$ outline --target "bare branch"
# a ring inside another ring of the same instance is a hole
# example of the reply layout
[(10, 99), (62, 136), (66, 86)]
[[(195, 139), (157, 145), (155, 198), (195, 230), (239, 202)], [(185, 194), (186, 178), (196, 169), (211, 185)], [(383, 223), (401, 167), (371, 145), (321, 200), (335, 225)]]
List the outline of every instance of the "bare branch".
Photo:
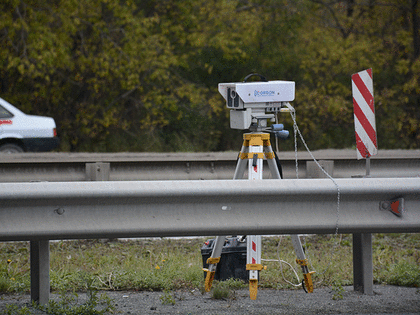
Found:
[[(335, 1), (327, 3), (321, 0), (311, 0), (312, 2), (317, 3), (322, 5), (328, 10), (332, 17), (335, 23), (335, 28), (336, 28), (341, 32), (343, 37), (346, 38), (348, 37), (349, 33), (345, 28), (340, 22), (339, 18), (337, 16), (335, 11), (333, 10), (332, 5), (338, 3)], [(338, 1), (338, 2), (342, 2), (340, 1)]]
[(25, 31), (23, 26), (24, 22), (25, 24), (24, 19), (19, 9), (19, 6), (16, 6), (16, 12), (19, 17), (21, 21), (22, 25), (21, 34), (20, 32), (21, 41), (23, 48), (23, 56), (26, 60), (28, 58), (27, 55), (27, 50), (25, 37), (26, 37)]

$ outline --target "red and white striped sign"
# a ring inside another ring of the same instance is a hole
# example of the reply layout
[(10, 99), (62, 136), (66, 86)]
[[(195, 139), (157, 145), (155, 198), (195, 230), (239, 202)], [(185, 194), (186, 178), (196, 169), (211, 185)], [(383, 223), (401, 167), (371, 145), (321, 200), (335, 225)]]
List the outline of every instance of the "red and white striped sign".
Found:
[(358, 159), (370, 157), (377, 154), (377, 141), (373, 90), (372, 69), (368, 69), (352, 75), (352, 88), (354, 111), (355, 134), (356, 138), (357, 156)]

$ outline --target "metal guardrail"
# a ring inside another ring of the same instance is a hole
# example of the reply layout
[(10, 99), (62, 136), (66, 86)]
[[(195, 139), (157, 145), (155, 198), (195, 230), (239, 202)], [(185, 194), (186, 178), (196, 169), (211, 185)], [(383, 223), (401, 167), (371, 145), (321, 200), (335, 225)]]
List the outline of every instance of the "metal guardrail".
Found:
[[(205, 181), (103, 182), (29, 183), (0, 183), (1, 200), (0, 209), (0, 241), (68, 239), (77, 238), (180, 236), (244, 234), (260, 234), (335, 233), (337, 218), (339, 233), (408, 232), (420, 232), (420, 178), (377, 179), (368, 178), (364, 179), (336, 179), (340, 193), (339, 210), (337, 214), (337, 188), (330, 179), (271, 180), (259, 181), (237, 180)], [(400, 217), (380, 208), (380, 202), (389, 201), (400, 197), (404, 198), (405, 213)]]
[[(420, 232), (420, 178), (417, 171), (418, 159), (409, 158), (411, 178), (376, 178), (336, 179), (335, 183), (329, 179), (269, 180), (259, 181), (237, 180), (201, 181), (135, 181), (0, 183), (0, 241), (30, 240), (31, 264), (31, 299), (43, 304), (47, 303), (49, 298), (49, 240), (57, 239), (134, 237), (211, 235), (260, 234), (335, 233), (337, 225), (340, 233), (353, 233), (354, 288), (367, 294), (372, 294), (372, 261), (371, 232)], [(79, 168), (83, 170), (83, 179), (77, 178), (72, 180), (85, 180), (89, 176), (95, 180), (101, 180), (101, 163), (94, 162), (87, 167), (85, 159)], [(391, 204), (398, 199), (398, 205), (404, 205), (404, 211), (401, 216), (394, 215)], [(10, 166), (28, 162), (20, 162), (16, 156), (14, 162), (2, 162), (2, 178)], [(180, 161), (187, 169), (186, 175), (192, 174), (190, 162)], [(64, 178), (58, 170), (52, 172), (57, 180)], [(215, 165), (210, 163), (210, 174), (214, 174)], [(165, 171), (165, 180), (170, 178), (169, 172)], [(234, 166), (236, 158), (229, 161)], [(64, 160), (56, 165), (64, 166)]]
[[(41, 181), (63, 182), (92, 180), (86, 169), (86, 164), (98, 162), (108, 164), (106, 178), (112, 181), (153, 180), (196, 180), (200, 179), (211, 180), (229, 179), (233, 178), (238, 152), (214, 152), (212, 153), (105, 153), (101, 154), (93, 153), (31, 153), (8, 155), (0, 155), (0, 182), (18, 182)], [(371, 158), (371, 176), (378, 178), (401, 177), (413, 177), (420, 176), (420, 150), (379, 150), (378, 155)], [(356, 159), (355, 150), (321, 150), (312, 152), (317, 159), (332, 161), (334, 166), (332, 176), (336, 178), (350, 178), (354, 176), (365, 174), (365, 161)], [(280, 152), (279, 157), (282, 163), (284, 178), (289, 179), (296, 178), (295, 152)], [(299, 178), (308, 177), (309, 171), (307, 165), (312, 161), (310, 155), (306, 152), (298, 152), (299, 172)]]

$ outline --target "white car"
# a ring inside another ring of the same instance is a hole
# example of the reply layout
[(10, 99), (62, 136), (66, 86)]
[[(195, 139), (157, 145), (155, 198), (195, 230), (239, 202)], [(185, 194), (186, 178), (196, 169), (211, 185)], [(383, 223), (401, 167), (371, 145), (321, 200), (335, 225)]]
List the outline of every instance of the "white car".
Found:
[(0, 97), (0, 153), (42, 152), (51, 151), (59, 145), (59, 138), (57, 137), (56, 126), (55, 122), (53, 118), (40, 116), (28, 115), (24, 113)]

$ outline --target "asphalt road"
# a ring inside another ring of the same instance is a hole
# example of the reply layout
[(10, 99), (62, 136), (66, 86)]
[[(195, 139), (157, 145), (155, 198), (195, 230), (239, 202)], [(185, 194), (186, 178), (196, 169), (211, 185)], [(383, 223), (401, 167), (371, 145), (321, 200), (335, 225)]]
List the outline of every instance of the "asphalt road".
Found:
[[(361, 294), (353, 291), (353, 287), (345, 287), (341, 290), (329, 288), (318, 288), (311, 294), (307, 294), (302, 290), (283, 290), (259, 289), (257, 300), (249, 300), (248, 290), (238, 290), (234, 292), (231, 298), (218, 300), (212, 299), (210, 293), (203, 294), (198, 291), (179, 291), (170, 293), (170, 297), (175, 304), (163, 304), (169, 293), (159, 292), (139, 292), (129, 291), (105, 292), (112, 299), (115, 306), (114, 314), (231, 314), (235, 315), (246, 314), (332, 314), (420, 314), (420, 288), (414, 288), (374, 285), (374, 295), (370, 296)], [(29, 305), (29, 295), (0, 295), (0, 312), (5, 309), (6, 305), (14, 304), (20, 306)], [(86, 294), (79, 294), (79, 303), (83, 303)], [(52, 294), (52, 299), (57, 299), (57, 295)], [(43, 314), (38, 311), (33, 314)]]

